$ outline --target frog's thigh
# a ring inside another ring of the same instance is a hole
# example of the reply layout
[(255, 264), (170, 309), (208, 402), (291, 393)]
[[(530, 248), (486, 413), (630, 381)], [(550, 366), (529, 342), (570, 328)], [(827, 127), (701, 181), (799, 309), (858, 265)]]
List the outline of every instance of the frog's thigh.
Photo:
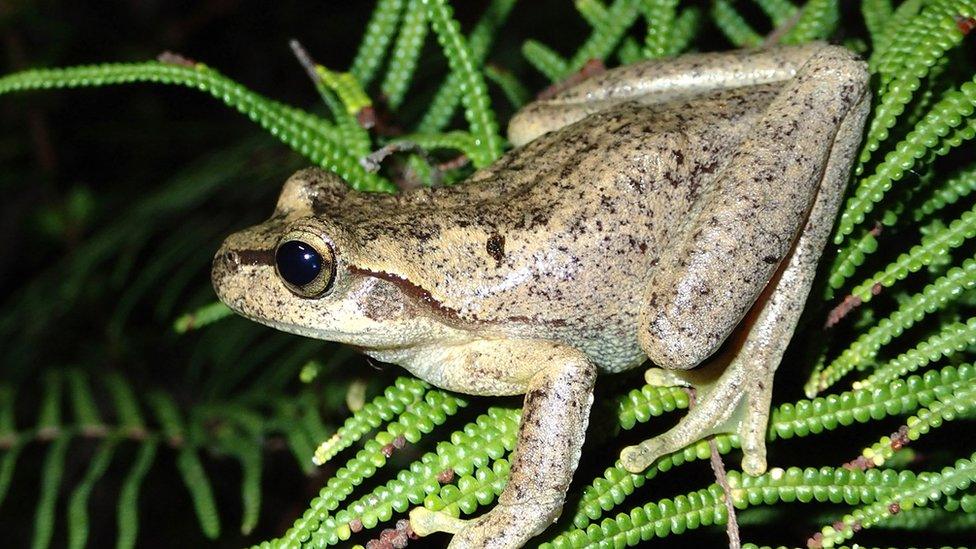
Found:
[[(644, 351), (657, 366), (682, 370), (694, 367), (715, 352), (748, 311), (791, 248), (806, 219), (825, 173), (825, 168), (840, 127), (855, 105), (866, 94), (867, 74), (862, 62), (852, 53), (840, 47), (825, 46), (805, 64), (768, 107), (766, 113), (717, 175), (682, 239), (667, 247), (647, 286), (639, 320), (638, 339)], [(859, 139), (856, 131), (850, 139)]]
[(486, 514), (469, 521), (452, 520), (423, 510), (415, 510), (411, 515), (412, 528), (422, 534), (437, 531), (456, 531), (450, 547), (471, 548), (489, 547), (498, 548), (519, 547), (532, 537), (538, 534), (558, 518), (566, 493), (579, 459), (593, 397), (592, 392), (597, 370), (582, 353), (567, 347), (542, 341), (504, 341), (478, 350), (478, 359), (457, 371), (459, 378), (467, 375), (475, 378), (485, 365), (492, 370), (523, 370), (528, 364), (537, 370), (527, 382), (522, 418), (508, 482), (495, 507)]
[[(743, 470), (755, 475), (765, 470), (765, 439), (773, 377), (801, 313), (816, 271), (816, 267), (838, 209), (860, 139), (870, 100), (865, 90), (851, 96), (854, 103), (845, 114), (836, 134), (815, 200), (801, 234), (777, 275), (773, 278), (745, 321), (746, 337), (722, 357), (730, 360), (718, 380), (700, 386), (698, 403), (672, 430), (639, 445), (625, 449), (621, 457), (624, 466), (632, 471), (641, 471), (660, 456), (677, 450), (707, 435), (720, 432), (737, 432), (743, 449)], [(862, 91), (868, 76), (855, 71), (852, 76)]]
[(818, 51), (828, 47), (824, 43), (814, 42), (802, 45), (779, 47), (761, 50), (738, 50), (726, 52), (689, 54), (675, 58), (649, 60), (613, 69), (600, 75), (589, 78), (549, 99), (535, 101), (522, 108), (509, 122), (508, 139), (517, 147), (541, 135), (577, 121), (589, 115), (627, 101), (638, 100), (649, 104), (684, 98), (717, 90), (788, 81), (794, 76), (799, 68)]

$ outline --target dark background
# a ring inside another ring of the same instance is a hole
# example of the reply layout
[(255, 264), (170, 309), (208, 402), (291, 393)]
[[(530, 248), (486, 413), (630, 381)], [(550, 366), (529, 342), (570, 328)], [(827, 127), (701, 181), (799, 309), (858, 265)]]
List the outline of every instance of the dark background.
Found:
[[(209, 284), (209, 260), (224, 234), (266, 218), (285, 177), (307, 162), (244, 117), (206, 95), (176, 86), (140, 84), (90, 89), (37, 92), (0, 96), (0, 303), (7, 312), (0, 315), (0, 380), (17, 387), (18, 425), (29, 428), (43, 395), (39, 382), (46, 368), (76, 366), (94, 374), (121, 372), (141, 391), (163, 388), (185, 405), (233, 394), (233, 388), (214, 382), (194, 345), (208, 346), (194, 335), (177, 338), (169, 329), (174, 315), (213, 300)], [(166, 50), (203, 62), (266, 97), (322, 113), (325, 109), (287, 44), (297, 37), (320, 64), (340, 71), (350, 66), (375, 1), (269, 2), (210, 0), (200, 2), (126, 1), (72, 2), (0, 0), (0, 75), (30, 68), (151, 60)], [(137, 249), (111, 251), (107, 262), (80, 280), (81, 290), (67, 298), (60, 284), (73, 273), (72, 259), (85, 244), (101, 236), (150, 194), (165, 189), (183, 170), (201, 163), (253, 163), (256, 176), (242, 178), (196, 204), (193, 211), (153, 221), (152, 238)], [(311, 478), (302, 475), (288, 454), (280, 449), (266, 455), (262, 517), (254, 534), (245, 538), (235, 532), (240, 515), (238, 465), (224, 460), (205, 461), (221, 510), (222, 546), (235, 547), (283, 534), (334, 468), (326, 468)], [(162, 448), (140, 495), (140, 547), (206, 544), (170, 452)], [(518, 48), (528, 35), (571, 52), (588, 30), (567, 2), (530, 0), (515, 6), (488, 59), (519, 73), (534, 90), (548, 83), (523, 62)], [(207, 220), (211, 234), (182, 262), (197, 266), (191, 282), (166, 317), (154, 310), (151, 295), (143, 297), (120, 325), (112, 328), (116, 308), (128, 285), (156, 261), (152, 250), (199, 220)], [(0, 530), (5, 532), (5, 545), (29, 545), (46, 444), (31, 443), (19, 459), (11, 491), (0, 508)], [(135, 450), (121, 446), (108, 472), (92, 493), (90, 547), (113, 546), (119, 479), (127, 473)], [(446, 64), (431, 33), (410, 91), (412, 113), (419, 114), (446, 74)], [(62, 499), (84, 474), (96, 444), (82, 438), (71, 443)], [(374, 390), (389, 384), (399, 371), (377, 370), (354, 357), (339, 371), (327, 372), (332, 379), (372, 378)], [(456, 15), (466, 33), (484, 11), (487, 1), (454, 2)], [(63, 500), (57, 506), (54, 547), (66, 543)], [(263, 341), (291, 338), (246, 325)], [(124, 261), (133, 261), (128, 279), (115, 279), (112, 274)], [(69, 214), (78, 196), (87, 197), (83, 216)], [(503, 99), (494, 98), (502, 121), (511, 111)], [(348, 413), (337, 396), (335, 425)], [(51, 215), (68, 218), (53, 230), (46, 221)], [(258, 376), (248, 373), (237, 388)]]
[[(245, 373), (237, 385), (213, 382), (192, 346), (208, 344), (196, 336), (177, 338), (169, 329), (173, 315), (213, 300), (208, 281), (208, 263), (223, 234), (259, 221), (269, 213), (283, 178), (306, 162), (242, 116), (199, 92), (175, 87), (141, 84), (95, 89), (40, 92), (0, 97), (0, 309), (0, 352), (3, 381), (18, 383), (19, 418), (34, 415), (42, 392), (35, 387), (40, 372), (52, 365), (77, 365), (87, 369), (125, 372), (139, 389), (162, 387), (186, 403), (229, 395), (258, 374)], [(288, 39), (297, 37), (320, 63), (335, 70), (349, 67), (374, 1), (253, 2), (226, 0), (195, 2), (27, 2), (0, 0), (0, 75), (27, 68), (148, 60), (167, 49), (195, 59), (270, 98), (321, 112), (317, 94), (288, 48)], [(205, 198), (189, 212), (154, 221), (154, 239), (131, 255), (133, 276), (153, 265), (154, 246), (203, 218), (212, 223), (209, 234), (184, 261), (194, 270), (192, 281), (168, 314), (159, 315), (149, 298), (141, 299), (120, 327), (112, 328), (117, 303), (127, 284), (112, 278), (113, 267), (130, 253), (120, 249), (119, 257), (83, 280), (81, 293), (65, 299), (59, 282), (73, 273), (58, 270), (82, 245), (121, 218), (150, 193), (166, 187), (185, 167), (212, 160), (216, 169), (244, 171), (234, 184)], [(304, 477), (284, 451), (268, 453), (261, 521), (252, 536), (236, 534), (239, 504), (237, 466), (218, 459), (206, 463), (221, 509), (223, 534), (219, 546), (236, 547), (282, 534), (335, 468), (325, 468), (313, 477)], [(567, 55), (589, 32), (567, 0), (524, 0), (516, 5), (487, 59), (513, 71), (535, 92), (548, 83), (523, 62), (518, 49), (525, 38), (534, 38)], [(144, 486), (140, 504), (140, 547), (198, 546), (205, 543), (181, 480), (174, 470), (172, 452), (163, 452)], [(13, 488), (0, 509), (0, 527), (6, 544), (19, 547), (29, 543), (44, 445), (33, 444), (20, 459)], [(821, 438), (802, 441), (775, 456), (782, 463), (813, 465), (836, 462), (836, 456), (856, 456), (865, 443), (897, 427), (897, 421), (846, 430), (825, 449)], [(826, 506), (781, 506), (752, 515), (768, 525), (753, 539), (801, 544), (824, 519)], [(114, 545), (117, 483), (107, 480), (98, 485), (91, 501), (92, 529), (89, 547)], [(403, 115), (419, 112), (445, 74), (445, 63), (430, 35)], [(683, 493), (712, 479), (706, 464), (675, 472), (634, 498), (633, 504)], [(399, 372), (373, 369), (361, 359), (350, 359), (326, 375), (340, 379), (371, 378), (375, 387), (384, 387)], [(601, 473), (620, 444), (616, 440), (610, 449), (589, 444), (574, 489)], [(93, 445), (73, 444), (65, 484), (70, 487), (83, 473)], [(481, 16), (487, 1), (452, 2), (465, 31)], [(86, 213), (52, 229), (44, 219), (67, 212), (78, 195), (91, 197)], [(725, 540), (721, 530), (703, 530), (659, 545), (690, 542), (719, 547)], [(714, 28), (706, 28), (696, 44), (703, 49), (728, 46)], [(925, 543), (925, 535), (869, 534), (858, 539), (899, 539), (898, 543)], [(59, 505), (54, 547), (64, 544), (63, 505)], [(263, 337), (285, 338), (237, 320), (226, 320)], [(503, 99), (492, 96), (502, 124), (511, 111)], [(106, 479), (126, 473), (132, 452), (109, 472)], [(801, 378), (776, 380), (795, 397)], [(932, 446), (952, 443), (949, 431), (930, 438)], [(26, 291), (38, 295), (44, 307), (19, 301)], [(337, 404), (335, 422), (347, 412)], [(614, 511), (631, 509), (630, 500)]]

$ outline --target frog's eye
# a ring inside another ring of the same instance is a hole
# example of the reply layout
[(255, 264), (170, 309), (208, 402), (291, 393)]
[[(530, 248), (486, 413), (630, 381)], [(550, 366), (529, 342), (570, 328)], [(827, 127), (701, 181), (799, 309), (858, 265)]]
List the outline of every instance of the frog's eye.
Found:
[(279, 244), (275, 253), (275, 262), (277, 273), (292, 292), (301, 297), (312, 298), (322, 296), (331, 288), (335, 278), (336, 270), (334, 254), (328, 246), (319, 250), (307, 243), (299, 240), (285, 240)]

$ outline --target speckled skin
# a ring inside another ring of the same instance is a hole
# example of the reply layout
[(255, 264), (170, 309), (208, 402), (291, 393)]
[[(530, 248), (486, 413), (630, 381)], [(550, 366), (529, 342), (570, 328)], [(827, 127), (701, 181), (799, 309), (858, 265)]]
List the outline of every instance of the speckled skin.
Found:
[[(467, 522), (419, 510), (412, 513), (413, 528), (421, 533), (439, 530), (456, 532), (451, 547), (519, 547), (557, 518), (580, 454), (597, 372), (617, 372), (650, 360), (659, 368), (648, 372), (651, 383), (690, 383), (699, 389), (698, 405), (673, 430), (622, 452), (624, 465), (641, 471), (660, 456), (715, 432), (739, 432), (747, 473), (765, 471), (764, 440), (773, 375), (795, 327), (846, 182), (869, 103), (865, 67), (854, 55), (839, 47), (813, 44), (798, 47), (687, 56), (615, 69), (521, 110), (510, 124), (509, 135), (516, 148), (461, 186), (414, 190), (397, 196), (356, 194), (334, 175), (316, 169), (299, 172), (286, 183), (273, 216), (265, 223), (229, 236), (214, 260), (213, 281), (220, 299), (244, 316), (292, 333), (353, 344), (375, 358), (401, 365), (440, 388), (478, 395), (527, 395), (510, 481), (492, 512)], [(309, 299), (292, 293), (277, 276), (272, 255), (279, 242), (298, 239), (335, 258), (335, 282), (324, 296)], [(713, 356), (707, 368), (689, 370)]]

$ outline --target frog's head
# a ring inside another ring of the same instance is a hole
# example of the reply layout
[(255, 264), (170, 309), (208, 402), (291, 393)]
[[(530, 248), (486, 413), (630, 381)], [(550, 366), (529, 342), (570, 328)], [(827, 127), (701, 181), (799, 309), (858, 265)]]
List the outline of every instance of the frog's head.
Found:
[(266, 222), (232, 234), (224, 241), (213, 262), (212, 282), (219, 299), (240, 315), (278, 329), (310, 337), (352, 344), (366, 348), (395, 348), (423, 343), (419, 340), (437, 331), (428, 315), (393, 281), (363, 274), (355, 264), (364, 252), (362, 243), (351, 237), (340, 212), (359, 211), (364, 197), (354, 195), (338, 176), (319, 170), (303, 170), (290, 178), (284, 186), (274, 213)]

